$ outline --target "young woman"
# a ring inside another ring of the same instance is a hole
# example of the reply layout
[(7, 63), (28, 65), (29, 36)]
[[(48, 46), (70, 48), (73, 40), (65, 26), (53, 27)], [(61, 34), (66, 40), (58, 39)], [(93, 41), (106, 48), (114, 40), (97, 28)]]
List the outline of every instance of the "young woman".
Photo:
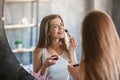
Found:
[(120, 76), (120, 42), (118, 35), (113, 22), (111, 18), (106, 13), (99, 11), (91, 11), (85, 18), (83, 21), (82, 28), (82, 60), (80, 66), (75, 68), (70, 64), (69, 63), (68, 68), (70, 72), (74, 79), (75, 80), (120, 80), (119, 76)]
[[(35, 74), (35, 78), (38, 80), (68, 80), (69, 78), (67, 68), (67, 64), (68, 66), (69, 62), (71, 63), (76, 63), (75, 48), (76, 50), (77, 43), (73, 37), (70, 38), (69, 44), (68, 46), (66, 41), (65, 34), (65, 29), (64, 24), (62, 19), (59, 15), (55, 14), (51, 14), (43, 18), (41, 22), (40, 29), (40, 34), (38, 44), (34, 52), (33, 59), (33, 66)], [(57, 59), (59, 60), (56, 60)]]

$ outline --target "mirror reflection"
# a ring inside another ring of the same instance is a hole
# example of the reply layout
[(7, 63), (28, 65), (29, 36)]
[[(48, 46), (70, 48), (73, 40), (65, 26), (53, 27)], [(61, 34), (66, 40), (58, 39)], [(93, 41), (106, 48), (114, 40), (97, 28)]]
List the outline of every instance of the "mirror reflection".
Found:
[[(8, 41), (11, 48), (15, 55), (18, 60), (28, 72), (32, 74), (33, 72), (33, 52), (38, 43), (39, 37), (40, 22), (42, 21), (43, 17), (44, 17), (50, 14), (59, 14), (62, 18), (63, 19), (65, 28), (68, 29), (68, 30), (73, 37), (74, 35), (75, 40), (77, 41), (78, 45), (76, 49), (77, 63), (80, 63), (81, 59), (81, 41), (80, 37), (81, 33), (81, 29), (80, 31), (82, 21), (86, 14), (90, 11), (94, 9), (103, 11), (108, 13), (112, 18), (115, 23), (117, 29), (119, 34), (120, 34), (119, 27), (119, 19), (120, 21), (119, 14), (119, 6), (120, 4), (118, 0), (104, 0), (104, 2), (100, 0), (70, 0), (72, 1), (66, 0), (6, 0), (5, 2), (4, 9), (5, 23), (4, 21), (5, 27), (5, 29), (7, 36)], [(70, 79), (72, 80), (71, 76)]]

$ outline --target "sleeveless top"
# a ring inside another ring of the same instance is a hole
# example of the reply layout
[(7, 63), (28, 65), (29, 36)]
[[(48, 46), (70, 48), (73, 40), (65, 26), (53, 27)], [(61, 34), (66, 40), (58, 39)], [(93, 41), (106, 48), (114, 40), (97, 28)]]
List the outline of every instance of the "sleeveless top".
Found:
[[(56, 63), (56, 64), (53, 65), (48, 68), (47, 75), (49, 76), (49, 80), (69, 80), (69, 73), (67, 67), (69, 63), (69, 59), (68, 58), (65, 54), (65, 52), (63, 52), (63, 54), (57, 57), (59, 58)], [(43, 48), (42, 51), (43, 51), (42, 58), (43, 64), (45, 62), (46, 58), (50, 57), (51, 56), (48, 52), (46, 48)]]

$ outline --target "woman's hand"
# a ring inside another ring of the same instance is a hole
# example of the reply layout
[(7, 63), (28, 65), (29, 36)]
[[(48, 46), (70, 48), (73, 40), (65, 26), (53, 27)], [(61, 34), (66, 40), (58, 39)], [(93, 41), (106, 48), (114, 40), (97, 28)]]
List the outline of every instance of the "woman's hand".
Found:
[(74, 52), (78, 44), (74, 37), (71, 37), (69, 43), (69, 50), (70, 52)]
[(52, 65), (56, 64), (57, 60), (56, 61), (57, 56), (55, 55), (52, 56), (46, 59), (45, 63), (43, 64), (45, 68), (46, 66), (46, 68), (51, 66)]
[(79, 66), (73, 67), (73, 64), (69, 64), (68, 66), (68, 70), (73, 78), (75, 80), (79, 80)]
[(56, 58), (57, 56), (58, 55), (54, 56), (56, 55), (49, 57), (48, 57), (45, 62), (41, 68), (41, 70), (40, 75), (44, 75), (45, 71), (46, 73), (47, 68), (51, 66), (52, 65), (56, 64), (57, 60)]
[(78, 44), (76, 40), (75, 41), (74, 37), (71, 37), (69, 43), (69, 53), (70, 61), (68, 62), (75, 64), (77, 63), (76, 58), (76, 56), (75, 51)]

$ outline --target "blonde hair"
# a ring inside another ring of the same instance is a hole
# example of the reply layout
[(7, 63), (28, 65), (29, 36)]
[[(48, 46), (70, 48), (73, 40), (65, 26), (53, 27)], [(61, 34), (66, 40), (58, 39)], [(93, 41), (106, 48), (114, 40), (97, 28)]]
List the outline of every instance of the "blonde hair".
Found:
[(111, 18), (106, 13), (99, 11), (92, 11), (88, 13), (88, 14), (83, 21), (82, 28), (82, 42), (83, 54), (85, 67), (85, 80), (119, 80), (119, 72), (120, 64), (119, 66), (120, 61), (119, 57), (120, 49), (119, 51), (120, 45), (119, 38), (113, 22)]

